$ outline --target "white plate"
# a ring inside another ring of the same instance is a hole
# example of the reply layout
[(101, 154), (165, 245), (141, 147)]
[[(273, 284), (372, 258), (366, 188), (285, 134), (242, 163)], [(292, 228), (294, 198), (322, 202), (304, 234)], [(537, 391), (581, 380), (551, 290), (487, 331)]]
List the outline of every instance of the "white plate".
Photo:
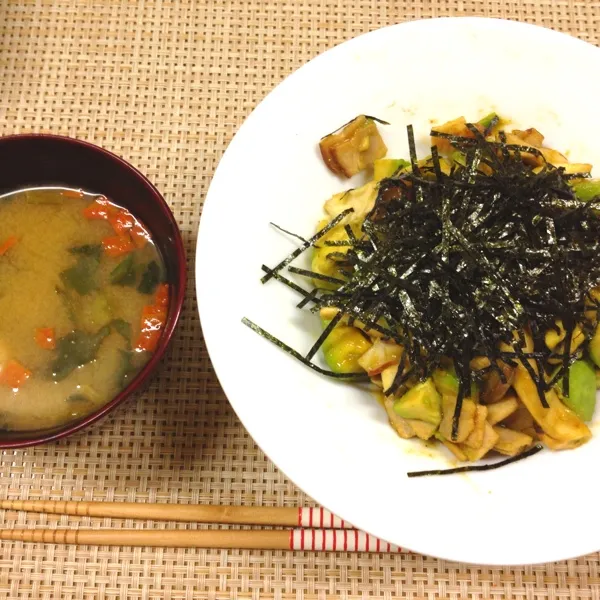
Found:
[(461, 18), (409, 22), (375, 31), (347, 42), (319, 56), (284, 81), (253, 111), (230, 145), (215, 174), (202, 214), (196, 260), (197, 291), (204, 335), (216, 373), (235, 411), (263, 451), (301, 488), (321, 504), (358, 527), (408, 549), (439, 557), (484, 564), (516, 564), (552, 561), (595, 551), (600, 545), (600, 520), (594, 516), (596, 474), (600, 457), (599, 435), (579, 450), (541, 454), (498, 471), (408, 480), (406, 471), (450, 466), (448, 456), (434, 450), (425, 451), (419, 442), (400, 440), (388, 425), (383, 411), (369, 393), (315, 374), (240, 323), (244, 315), (299, 350), (307, 352), (319, 330), (316, 317), (294, 308), (299, 297), (274, 280), (261, 286), (261, 264), (276, 265), (296, 244), (269, 226), (271, 221), (305, 236), (312, 234), (327, 197), (358, 182), (339, 180), (325, 169), (317, 149), (318, 138), (363, 112), (389, 121), (393, 126), (381, 128), (392, 156), (407, 157), (406, 124), (413, 123), (422, 153), (427, 151), (431, 119), (442, 121), (461, 115), (474, 120), (493, 110), (512, 119), (515, 126), (535, 126), (544, 133), (550, 146), (569, 151), (570, 159), (600, 165), (599, 49), (571, 37), (525, 24), (496, 20)]

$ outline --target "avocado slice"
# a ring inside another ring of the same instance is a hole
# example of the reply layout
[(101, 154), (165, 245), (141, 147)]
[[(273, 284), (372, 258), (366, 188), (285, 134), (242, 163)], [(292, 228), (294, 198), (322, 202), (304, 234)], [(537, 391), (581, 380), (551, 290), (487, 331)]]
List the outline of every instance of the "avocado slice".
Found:
[(438, 426), (442, 420), (441, 403), (441, 398), (432, 379), (430, 378), (425, 381), (417, 384), (396, 401), (394, 405), (394, 411), (403, 418), (420, 420)]
[(434, 370), (432, 377), (433, 377), (433, 382), (438, 392), (442, 395), (456, 396), (458, 394), (459, 382), (455, 372), (445, 369), (439, 368)]
[(590, 356), (595, 364), (600, 368), (600, 327), (597, 327), (595, 331), (594, 335), (591, 339), (588, 347)]
[(325, 360), (331, 370), (337, 373), (345, 373), (362, 371), (363, 370), (358, 363), (358, 359), (372, 346), (371, 342), (355, 327), (344, 325), (337, 325), (327, 337), (323, 343), (322, 348)]
[(586, 422), (591, 420), (595, 411), (596, 399), (596, 375), (594, 367), (590, 361), (581, 359), (574, 362), (569, 368), (569, 396), (562, 395), (562, 379), (557, 383), (556, 389), (562, 402), (570, 409), (581, 419)]
[(374, 180), (377, 181), (393, 176), (399, 169), (403, 169), (410, 166), (410, 164), (407, 160), (399, 159), (383, 158), (375, 161), (374, 164)]
[[(455, 397), (458, 395), (459, 383), (458, 378), (453, 368), (449, 369), (445, 368), (439, 368), (434, 370), (432, 377), (437, 391), (442, 395), (447, 395)], [(479, 398), (479, 391), (476, 383), (472, 381), (471, 388), (471, 397), (475, 399)]]

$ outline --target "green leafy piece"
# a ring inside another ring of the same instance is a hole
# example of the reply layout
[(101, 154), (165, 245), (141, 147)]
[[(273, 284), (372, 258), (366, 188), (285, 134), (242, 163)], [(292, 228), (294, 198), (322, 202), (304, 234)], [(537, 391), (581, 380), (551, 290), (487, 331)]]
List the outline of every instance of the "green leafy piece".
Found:
[(71, 254), (85, 256), (94, 257), (99, 260), (102, 252), (102, 248), (101, 244), (88, 244), (84, 245), (72, 247), (68, 250)]
[(96, 276), (100, 261), (100, 257), (93, 254), (80, 253), (74, 266), (67, 269), (60, 274), (61, 280), (66, 287), (73, 289), (81, 295), (88, 294), (97, 288)]
[(121, 261), (111, 272), (110, 277), (110, 282), (115, 285), (130, 286), (135, 285), (136, 273), (133, 254), (129, 254), (126, 258)]
[(120, 389), (124, 389), (128, 385), (139, 370), (133, 363), (134, 356), (132, 351), (119, 350), (121, 360), (120, 361), (117, 377), (119, 383)]
[(52, 378), (56, 381), (62, 381), (76, 368), (94, 360), (96, 356), (101, 343), (110, 334), (111, 328), (106, 325), (96, 333), (92, 334), (77, 330), (70, 333), (57, 341), (56, 358), (51, 365), (51, 372)]
[(109, 324), (112, 319), (112, 311), (108, 300), (104, 294), (100, 292), (95, 292), (84, 297), (75, 298), (74, 305), (75, 319), (76, 327), (84, 330), (88, 332), (94, 332), (103, 327)]
[(88, 402), (88, 398), (83, 394), (77, 393), (73, 394), (72, 394), (67, 397), (67, 402), (73, 403)]
[(142, 275), (142, 277), (137, 289), (140, 293), (147, 294), (152, 294), (160, 282), (161, 273), (160, 272), (160, 268), (157, 262), (153, 260), (147, 266)]
[(110, 326), (119, 334), (130, 344), (131, 339), (131, 335), (132, 329), (130, 323), (122, 319), (115, 319), (111, 321)]

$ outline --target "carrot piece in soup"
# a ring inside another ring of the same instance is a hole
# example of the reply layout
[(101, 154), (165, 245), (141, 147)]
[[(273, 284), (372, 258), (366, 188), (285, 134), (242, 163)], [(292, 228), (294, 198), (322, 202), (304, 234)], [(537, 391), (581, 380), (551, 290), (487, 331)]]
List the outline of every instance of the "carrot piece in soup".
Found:
[(56, 341), (55, 332), (54, 328), (37, 328), (35, 335), (35, 340), (37, 344), (40, 348), (45, 349), (52, 350), (56, 348)]
[(156, 306), (168, 307), (169, 301), (169, 285), (165, 283), (159, 285), (156, 292), (155, 299)]
[(153, 352), (156, 348), (160, 339), (167, 318), (169, 299), (169, 288), (168, 284), (161, 284), (158, 288), (155, 297), (155, 304), (145, 306), (142, 311), (141, 322), (141, 330), (136, 345), (136, 350)]
[(121, 235), (128, 233), (133, 227), (135, 223), (135, 218), (126, 209), (120, 209), (114, 213), (108, 216), (108, 221), (113, 228), (116, 234)]
[(129, 232), (133, 241), (137, 248), (143, 248), (147, 244), (150, 239), (150, 235), (146, 230), (139, 222), (135, 221), (133, 226)]
[(90, 220), (108, 220), (109, 216), (116, 214), (120, 210), (112, 204), (108, 199), (101, 197), (95, 200), (83, 210), (84, 217)]
[(23, 385), (27, 379), (31, 376), (31, 372), (15, 360), (8, 360), (0, 370), (0, 385), (5, 385), (15, 389), (17, 389)]
[(118, 257), (135, 250), (135, 246), (130, 236), (128, 235), (117, 235), (108, 237), (102, 240), (103, 249), (106, 254), (111, 257)]
[(143, 307), (141, 321), (141, 330), (136, 345), (136, 350), (141, 351), (154, 351), (158, 344), (166, 319), (166, 310), (162, 307), (151, 305)]
[(0, 243), (0, 256), (4, 255), (6, 252), (16, 244), (18, 240), (16, 236), (11, 236), (8, 238)]

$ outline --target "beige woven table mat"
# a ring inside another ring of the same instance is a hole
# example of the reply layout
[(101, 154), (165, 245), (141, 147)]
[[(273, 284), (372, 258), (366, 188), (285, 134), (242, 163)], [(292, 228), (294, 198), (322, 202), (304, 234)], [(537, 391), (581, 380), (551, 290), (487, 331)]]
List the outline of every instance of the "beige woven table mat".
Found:
[[(172, 207), (183, 232), (192, 271), (195, 237), (206, 191), (215, 168), (233, 134), (254, 106), (283, 78), (318, 53), (359, 33), (403, 20), (439, 16), (480, 15), (525, 20), (567, 32), (593, 43), (599, 43), (600, 1), (574, 0), (475, 1), (463, 0), (289, 0), (285, 1), (101, 0), (0, 0), (0, 134), (42, 130), (80, 137), (107, 147), (133, 163), (159, 187)], [(0, 598), (60, 599), (315, 598), (521, 598), (525, 599), (600, 598), (599, 553), (556, 564), (514, 568), (465, 566), (412, 554), (389, 555), (75, 547), (1, 542), (0, 551)], [(311, 502), (262, 454), (233, 413), (214, 376), (202, 339), (191, 280), (186, 305), (172, 351), (149, 390), (101, 425), (71, 439), (56, 444), (3, 454), (0, 458), (0, 498), (156, 501), (295, 506)], [(68, 526), (67, 518), (26, 515), (8, 511), (1, 515), (3, 525)], [(139, 527), (131, 522), (81, 519), (84, 526)], [(536, 532), (515, 532), (515, 543), (532, 534)]]

